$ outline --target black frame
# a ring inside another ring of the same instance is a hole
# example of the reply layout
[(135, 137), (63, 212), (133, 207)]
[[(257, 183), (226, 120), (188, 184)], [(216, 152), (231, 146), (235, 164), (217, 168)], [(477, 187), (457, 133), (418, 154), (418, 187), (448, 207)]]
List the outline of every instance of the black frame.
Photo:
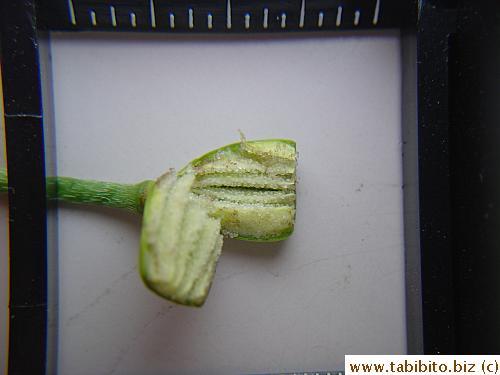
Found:
[[(499, 168), (494, 168), (500, 157), (494, 141), (499, 134), (496, 124), (499, 118), (494, 99), (499, 97), (500, 82), (487, 74), (499, 70), (498, 47), (491, 44), (500, 33), (498, 26), (490, 27), (482, 23), (484, 17), (490, 17), (493, 25), (500, 25), (498, 9), (486, 9), (472, 1), (422, 1), (417, 5), (416, 1), (386, 0), (384, 6), (388, 16), (377, 24), (358, 17), (359, 23), (338, 26), (332, 21), (325, 22), (323, 30), (386, 28), (400, 28), (417, 34), (418, 108), (411, 100), (414, 78), (408, 76), (403, 96), (410, 108), (403, 121), (418, 121), (418, 151), (406, 146), (404, 157), (418, 163), (419, 200), (405, 197), (405, 209), (412, 208), (416, 213), (405, 221), (407, 242), (414, 250), (407, 255), (407, 274), (413, 279), (407, 290), (408, 318), (422, 322), (407, 328), (413, 344), (408, 346), (411, 353), (498, 353), (500, 332), (496, 319), (500, 314), (500, 303), (485, 299), (489, 293), (498, 293), (500, 285), (498, 269), (500, 256), (495, 246), (500, 204), (497, 193)], [(8, 170), (9, 174), (10, 269), (9, 374), (45, 374), (47, 370), (48, 303), (47, 223), (45, 193), (45, 164), (43, 124), (48, 119), (43, 110), (38, 37), (41, 30), (116, 30), (109, 17), (99, 17), (95, 26), (89, 21), (75, 24), (67, 12), (67, 4), (78, 4), (74, 11), (78, 19), (90, 9), (109, 9), (109, 0), (28, 0), (2, 2), (0, 50), (3, 82)], [(282, 27), (282, 14), (286, 12), (289, 23), (299, 24), (301, 17), (297, 7), (302, 0), (270, 0), (267, 4), (270, 19), (268, 28), (248, 31), (242, 24), (233, 23), (229, 29), (223, 18), (227, 15), (227, 0), (208, 1), (200, 0), (186, 6), (184, 1), (156, 0), (156, 6), (167, 6), (178, 15), (175, 32), (206, 32), (206, 28), (190, 30), (190, 20), (185, 10), (197, 4), (205, 11), (213, 5), (214, 32), (276, 32), (317, 30), (315, 14), (323, 10), (330, 12), (342, 4), (351, 14), (380, 2), (334, 1), (308, 0), (304, 28)], [(148, 1), (137, 0), (134, 10), (138, 17), (136, 27), (128, 23), (122, 30), (160, 31), (148, 15)], [(241, 17), (256, 6), (256, 2), (242, 1), (231, 11)], [(404, 135), (405, 142), (416, 144), (417, 134), (411, 131)], [(420, 228), (420, 238), (410, 235), (416, 225)], [(123, 22), (123, 9), (117, 9), (118, 21)], [(193, 19), (196, 25), (204, 24), (197, 15)], [(482, 340), (469, 340), (478, 333), (482, 335)], [(479, 57), (485, 55), (490, 58), (487, 63)], [(406, 182), (416, 176), (405, 176)], [(473, 94), (477, 95), (474, 100), (467, 100)], [(402, 50), (411, 57), (413, 52)], [(416, 197), (416, 190), (408, 195)]]
[(43, 116), (40, 85), (40, 75), (35, 20), (35, 7), (33, 2), (3, 1), (1, 12), (1, 43), (0, 47), (4, 101), (4, 114), (7, 155), (9, 194), (10, 289), (9, 344), (8, 370), (10, 374), (44, 374), (47, 350), (46, 340), (47, 334), (47, 233), (45, 187), (45, 158), (43, 136)]
[(500, 254), (498, 250), (500, 179), (498, 164), (500, 160), (499, 137), (500, 112), (498, 106), (500, 95), (500, 4), (492, 1), (436, 1), (422, 2), (419, 12), (418, 34), (418, 95), (420, 207), (424, 352), (439, 354), (498, 354), (500, 350), (498, 315), (500, 317)]

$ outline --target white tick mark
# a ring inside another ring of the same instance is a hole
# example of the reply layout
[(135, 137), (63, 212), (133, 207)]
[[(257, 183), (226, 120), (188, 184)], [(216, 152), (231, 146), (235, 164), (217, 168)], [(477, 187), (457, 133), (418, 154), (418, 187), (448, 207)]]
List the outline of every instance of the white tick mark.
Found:
[(91, 22), (93, 26), (96, 26), (97, 24), (96, 14), (94, 10), (91, 10), (90, 13)]
[(231, 9), (231, 0), (227, 0), (226, 19), (227, 17), (226, 23), (227, 29), (231, 29), (232, 25), (231, 14), (232, 14)]
[(150, 8), (151, 24), (152, 28), (156, 28), (156, 24), (155, 9), (153, 0), (150, 0)]
[(355, 11), (354, 20), (354, 25), (357, 26), (359, 25), (360, 13), (360, 11), (358, 10)]
[(304, 27), (305, 15), (305, 0), (302, 0), (301, 5), (300, 15), (299, 22), (299, 27), (302, 28)]
[(116, 15), (115, 8), (114, 6), (110, 6), (110, 8), (111, 22), (113, 27), (116, 27), (117, 25)]
[(318, 17), (318, 27), (322, 27), (323, 25), (324, 18), (324, 14), (323, 12), (319, 12)]
[(248, 13), (246, 13), (244, 17), (245, 27), (245, 29), (249, 29), (250, 27), (250, 14)]
[(263, 13), (263, 25), (264, 29), (267, 29), (268, 27), (268, 18), (269, 12), (268, 8), (264, 8)]
[(135, 13), (131, 12), (130, 15), (130, 20), (132, 27), (136, 28), (135, 27), (137, 26), (136, 17)]
[(380, 4), (380, 0), (377, 0), (376, 3), (374, 11), (373, 19), (372, 21), (373, 25), (377, 25), (379, 18)]
[(341, 25), (342, 17), (342, 6), (339, 6), (337, 10), (336, 25), (337, 27)]
[(69, 14), (70, 22), (74, 25), (76, 25), (76, 20), (74, 8), (72, 0), (68, 0), (68, 4)]
[(194, 10), (190, 8), (188, 11), (188, 25), (190, 29), (193, 29), (194, 25), (193, 11)]
[(169, 24), (171, 29), (174, 29), (175, 27), (175, 17), (174, 13), (169, 13)]
[(213, 17), (211, 13), (208, 13), (207, 18), (207, 25), (208, 29), (212, 29), (213, 27)]
[(284, 28), (282, 29), (286, 28), (286, 17), (287, 17), (285, 13), (282, 13), (281, 18), (281, 28)]

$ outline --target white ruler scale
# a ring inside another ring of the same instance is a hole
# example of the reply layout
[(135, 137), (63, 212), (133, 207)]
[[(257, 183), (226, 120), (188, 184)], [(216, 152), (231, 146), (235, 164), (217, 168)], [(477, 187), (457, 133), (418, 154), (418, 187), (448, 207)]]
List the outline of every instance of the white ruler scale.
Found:
[(119, 1), (114, 2), (98, 0), (68, 0), (54, 1), (46, 0), (41, 2), (39, 24), (43, 28), (54, 30), (129, 30), (167, 32), (196, 32), (200, 33), (231, 32), (314, 31), (355, 29), (394, 28), (404, 27), (409, 21), (413, 12), (412, 1), (384, 0), (349, 0), (305, 0), (283, 1), (279, 0), (259, 1), (244, 1), (218, 0), (210, 2), (203, 1), (186, 3), (180, 0), (137, 0), (124, 3)]

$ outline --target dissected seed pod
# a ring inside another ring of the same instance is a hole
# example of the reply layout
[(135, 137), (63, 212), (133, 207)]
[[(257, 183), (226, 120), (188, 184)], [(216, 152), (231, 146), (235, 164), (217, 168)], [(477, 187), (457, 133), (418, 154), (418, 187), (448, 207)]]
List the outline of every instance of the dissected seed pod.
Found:
[(160, 177), (148, 191), (144, 211), (141, 244), (140, 268), (143, 279), (148, 287), (158, 294), (170, 300), (181, 304), (199, 306), (203, 304), (208, 294), (222, 246), (222, 234), (235, 238), (252, 241), (276, 241), (284, 239), (293, 232), (295, 217), (295, 203), (296, 161), (295, 142), (286, 140), (264, 140), (235, 143), (215, 150), (191, 162), (177, 174), (171, 171)]

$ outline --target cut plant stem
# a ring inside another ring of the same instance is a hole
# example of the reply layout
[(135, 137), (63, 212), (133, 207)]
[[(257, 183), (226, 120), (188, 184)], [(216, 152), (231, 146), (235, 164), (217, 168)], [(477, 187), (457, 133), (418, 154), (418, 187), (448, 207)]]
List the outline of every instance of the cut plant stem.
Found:
[[(123, 209), (143, 215), (141, 239), (140, 264), (141, 275), (146, 285), (156, 293), (174, 302), (186, 305), (200, 306), (204, 303), (211, 285), (222, 246), (223, 235), (241, 240), (265, 242), (284, 240), (293, 232), (295, 219), (296, 191), (296, 154), (295, 141), (279, 139), (246, 141), (243, 136), (241, 142), (228, 145), (210, 152), (194, 160), (177, 173), (173, 169), (154, 181), (147, 180), (136, 184), (126, 184), (62, 177), (48, 177), (46, 181), (47, 199), (80, 204), (91, 204)], [(7, 192), (7, 171), (0, 168), (0, 192)]]
[(67, 177), (47, 177), (47, 199), (73, 203), (97, 205), (123, 209), (139, 214), (143, 212), (144, 205), (149, 187), (155, 182), (148, 180), (135, 184), (126, 184), (111, 182), (78, 179)]
[[(124, 209), (131, 212), (141, 214), (143, 210), (148, 188), (155, 182), (151, 180), (147, 180), (136, 184), (128, 184), (91, 180), (87, 180), (68, 177), (48, 177), (46, 180), (46, 191), (48, 200), (65, 202), (77, 204), (83, 204), (103, 206)], [(7, 170), (0, 167), (0, 192), (8, 192), (8, 187)]]

